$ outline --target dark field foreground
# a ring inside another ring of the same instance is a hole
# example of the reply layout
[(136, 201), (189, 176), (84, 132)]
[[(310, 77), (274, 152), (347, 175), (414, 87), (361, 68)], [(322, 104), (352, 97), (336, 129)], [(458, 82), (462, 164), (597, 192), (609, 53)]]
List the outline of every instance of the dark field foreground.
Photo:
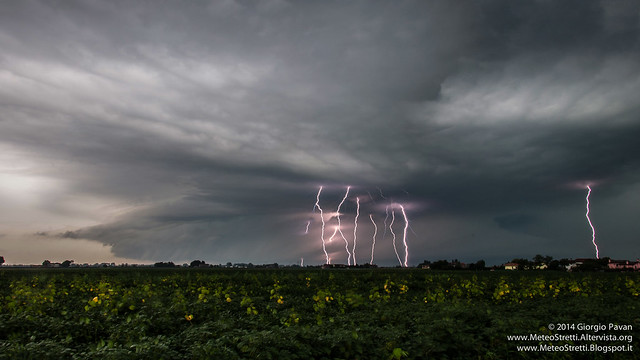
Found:
[[(421, 359), (540, 359), (585, 359), (640, 358), (640, 273), (592, 273), (576, 274), (548, 272), (436, 272), (424, 270), (302, 270), (80, 269), (24, 270), (0, 269), (0, 359)], [(533, 338), (511, 340), (507, 336), (531, 334)], [(517, 346), (532, 346), (526, 350)]]

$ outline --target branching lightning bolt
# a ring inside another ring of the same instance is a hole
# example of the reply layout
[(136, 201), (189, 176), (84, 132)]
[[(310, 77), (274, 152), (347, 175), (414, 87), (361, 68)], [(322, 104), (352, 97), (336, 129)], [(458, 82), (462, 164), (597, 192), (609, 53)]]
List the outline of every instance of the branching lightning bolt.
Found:
[[(394, 252), (401, 267), (408, 267), (409, 250), (407, 240), (408, 230), (410, 230), (415, 234), (410, 224), (404, 205), (394, 202), (392, 198), (387, 198), (383, 195), (382, 191), (379, 187), (380, 197), (389, 201), (385, 208), (385, 217), (383, 223), (384, 232), (382, 237), (382, 241), (386, 240), (387, 227), (391, 234)], [(354, 218), (353, 239), (353, 244), (351, 250), (349, 248), (349, 243), (342, 230), (341, 217), (341, 210), (350, 193), (351, 186), (347, 186), (343, 197), (338, 205), (335, 213), (330, 213), (329, 221), (335, 217), (337, 224), (335, 224), (333, 234), (327, 239), (325, 235), (327, 224), (324, 217), (324, 212), (320, 205), (320, 198), (324, 186), (320, 186), (317, 193), (316, 200), (312, 211), (319, 210), (321, 225), (321, 235), (322, 249), (326, 260), (326, 264), (331, 264), (331, 259), (327, 250), (327, 241), (330, 243), (339, 232), (345, 244), (345, 250), (347, 254), (347, 262), (348, 266), (352, 265), (351, 259), (354, 265), (357, 265), (356, 253), (358, 224), (360, 213), (360, 197), (356, 197), (356, 213)], [(395, 225), (396, 217), (395, 213), (396, 209), (400, 209), (404, 220), (404, 226), (402, 236), (402, 241), (404, 248), (404, 262), (398, 251), (397, 245), (398, 235), (394, 230), (393, 226)], [(370, 264), (374, 263), (375, 248), (378, 232), (378, 227), (372, 213), (369, 213), (369, 218), (374, 228), (372, 239)], [(596, 247), (596, 256), (598, 256), (598, 249), (595, 240), (595, 231), (589, 218), (589, 195), (591, 190), (588, 186), (589, 192), (587, 195), (587, 218), (592, 229), (593, 233), (593, 242)], [(305, 234), (309, 234), (310, 226), (314, 219), (310, 218), (306, 224)], [(373, 196), (367, 191), (369, 198), (375, 203)], [(303, 257), (301, 258), (301, 267), (304, 263)], [(391, 209), (391, 216), (389, 213)]]
[(337, 208), (336, 219), (337, 217), (337, 223), (338, 223), (335, 229), (333, 234), (329, 240), (330, 242), (336, 234), (338, 231), (341, 235), (341, 236), (345, 242), (345, 249), (347, 253), (348, 257), (347, 256), (348, 264), (349, 265), (351, 265), (350, 261), (351, 259), (351, 254), (348, 247), (348, 242), (341, 229), (340, 209), (347, 198), (349, 193), (350, 187), (351, 186), (348, 186), (345, 194), (342, 200), (339, 204)]
[(389, 226), (390, 231), (392, 235), (392, 237), (393, 247), (398, 260), (400, 264), (401, 267), (403, 264), (398, 253), (396, 246), (396, 235), (394, 231), (393, 230), (393, 226), (395, 219), (395, 211), (392, 207), (391, 215), (392, 213), (392, 219)]
[(599, 250), (595, 240), (595, 229), (593, 225), (589, 216), (590, 209), (590, 205), (589, 198), (591, 193), (591, 189), (589, 185), (587, 185), (588, 192), (586, 198), (586, 217), (589, 225), (592, 231), (592, 242), (595, 248), (596, 254), (596, 258), (599, 259)]
[(400, 204), (399, 206), (402, 212), (404, 219), (405, 223), (403, 235), (403, 242), (405, 249), (404, 267), (408, 267), (408, 254), (409, 252), (407, 242), (407, 230), (409, 226), (409, 222), (403, 205)]
[(357, 208), (356, 211), (356, 215), (354, 220), (353, 245), (352, 251), (353, 263), (354, 266), (357, 265), (356, 258), (356, 254), (357, 232), (357, 225), (358, 219), (360, 212), (360, 202), (358, 197), (356, 197)]
[(328, 240), (328, 242), (332, 242), (333, 238), (334, 238), (338, 231), (338, 226), (334, 226), (334, 231), (333, 233)]
[(370, 265), (373, 265), (374, 258), (374, 254), (376, 241), (377, 230), (377, 226), (372, 216), (372, 214), (369, 214), (370, 219), (374, 227), (374, 232), (372, 241), (372, 245), (371, 256)]
[(326, 250), (325, 238), (324, 237), (325, 227), (325, 223), (323, 215), (323, 211), (319, 204), (320, 200), (320, 195), (323, 189), (323, 188), (321, 185), (317, 194), (317, 200), (314, 207), (315, 208), (317, 207), (320, 213), (320, 216), (322, 225), (321, 230), (321, 234), (322, 248), (326, 258), (326, 263), (329, 264), (330, 260), (328, 254)]

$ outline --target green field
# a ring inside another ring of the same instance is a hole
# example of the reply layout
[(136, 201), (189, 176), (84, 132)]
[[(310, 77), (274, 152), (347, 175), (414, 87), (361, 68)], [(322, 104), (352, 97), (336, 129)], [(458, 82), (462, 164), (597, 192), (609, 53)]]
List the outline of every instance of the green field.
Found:
[[(640, 273), (560, 273), (543, 271), (445, 272), (412, 269), (304, 270), (150, 269), (66, 269), (34, 270), (0, 269), (0, 359), (364, 359), (431, 358), (438, 359), (639, 358), (640, 318)], [(535, 341), (508, 340), (507, 336), (530, 334), (557, 336), (575, 334), (630, 336), (632, 341), (595, 340), (585, 341), (551, 339)], [(599, 351), (518, 352), (517, 346), (540, 344), (561, 346), (598, 344)], [(577, 330), (581, 324), (606, 326), (607, 330)], [(634, 351), (610, 353), (604, 350), (622, 349), (631, 343)], [(609, 324), (630, 325), (632, 329), (609, 330)]]

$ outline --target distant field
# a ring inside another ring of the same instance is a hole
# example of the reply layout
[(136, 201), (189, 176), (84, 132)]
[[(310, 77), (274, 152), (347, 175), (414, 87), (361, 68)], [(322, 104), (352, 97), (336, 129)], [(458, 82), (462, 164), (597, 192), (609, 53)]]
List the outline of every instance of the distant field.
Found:
[[(34, 270), (0, 269), (0, 359), (387, 359), (412, 358), (459, 359), (570, 358), (621, 359), (640, 358), (640, 273), (626, 273), (484, 272), (437, 272), (413, 269), (333, 270), (129, 269), (70, 269)], [(520, 351), (517, 346), (540, 346), (598, 346), (595, 351)], [(632, 341), (607, 338), (584, 340), (557, 340), (554, 335), (610, 335), (632, 337)], [(508, 340), (507, 335), (552, 335), (545, 340)], [(606, 329), (585, 329), (584, 325), (602, 324)], [(624, 350), (630, 343), (635, 351), (608, 353), (612, 350)], [(629, 325), (625, 328), (609, 329), (610, 324)]]

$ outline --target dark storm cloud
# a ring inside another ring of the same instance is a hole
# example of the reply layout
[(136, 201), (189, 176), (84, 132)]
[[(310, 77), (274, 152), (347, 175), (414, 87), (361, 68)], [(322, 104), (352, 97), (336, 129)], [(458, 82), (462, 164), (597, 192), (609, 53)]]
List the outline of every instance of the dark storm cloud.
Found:
[[(61, 189), (40, 195), (37, 209), (71, 217), (87, 199), (98, 199), (110, 213), (93, 225), (59, 232), (112, 245), (115, 255), (157, 260), (210, 256), (211, 260), (295, 261), (302, 255), (322, 261), (317, 237), (300, 237), (300, 226), (308, 220), (319, 184), (328, 186), (323, 199), (329, 208), (336, 206), (345, 185), (354, 185), (354, 195), (376, 194), (371, 199), (380, 202), (377, 187), (395, 199), (415, 203), (413, 228), (424, 230), (413, 238), (416, 257), (466, 255), (438, 249), (472, 248), (465, 242), (491, 236), (486, 248), (476, 247), (470, 257), (502, 246), (504, 256), (536, 249), (561, 237), (568, 242), (547, 252), (565, 253), (581, 239), (581, 198), (579, 184), (598, 183), (597, 194), (615, 200), (634, 192), (638, 184), (640, 119), (639, 5), (634, 2), (587, 1), (349, 2), (230, 1), (174, 3), (83, 1), (48, 2), (26, 1), (6, 4), (0, 14), (0, 127), (0, 141), (23, 154), (15, 160), (34, 163), (31, 173), (59, 180)], [(552, 212), (571, 207), (572, 215), (562, 215), (543, 231), (537, 230)], [(635, 252), (631, 231), (616, 234)], [(381, 262), (393, 261), (393, 256), (381, 255)], [(625, 254), (621, 246), (611, 254)]]
[(496, 217), (495, 220), (500, 227), (507, 229), (518, 229), (529, 225), (536, 220), (535, 218), (526, 214), (518, 213), (516, 214), (510, 214)]
[[(588, 182), (613, 181), (631, 185), (637, 182), (638, 156), (640, 149), (636, 140), (640, 133), (640, 126), (627, 126), (620, 128), (593, 127), (584, 129), (573, 127), (564, 128), (540, 129), (535, 126), (516, 127), (502, 134), (500, 130), (493, 130), (488, 134), (474, 126), (465, 128), (470, 134), (441, 135), (438, 141), (444, 142), (431, 151), (431, 155), (445, 161), (442, 172), (427, 171), (406, 186), (411, 193), (421, 193), (430, 198), (441, 202), (442, 206), (457, 211), (464, 209), (474, 211), (489, 209), (507, 210), (515, 206), (536, 206), (547, 204), (561, 203), (574, 195), (566, 189), (578, 182)], [(614, 191), (606, 188), (597, 191)]]

